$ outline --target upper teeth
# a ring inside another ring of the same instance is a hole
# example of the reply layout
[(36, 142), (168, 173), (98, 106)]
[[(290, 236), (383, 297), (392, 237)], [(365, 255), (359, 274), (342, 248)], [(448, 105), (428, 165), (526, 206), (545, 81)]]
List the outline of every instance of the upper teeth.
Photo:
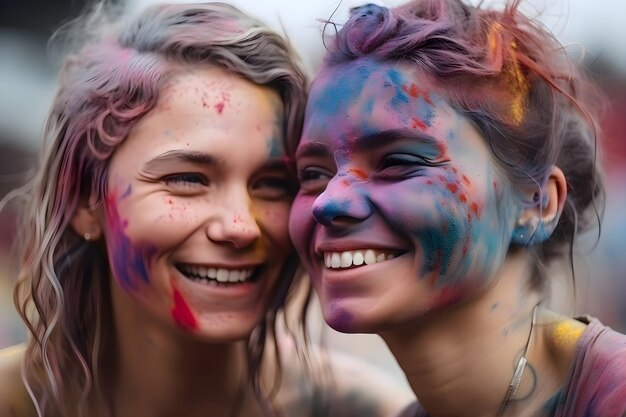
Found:
[(339, 252), (329, 252), (324, 254), (324, 260), (327, 268), (345, 268), (353, 266), (365, 265), (369, 265), (386, 261), (394, 258), (394, 255), (389, 253), (369, 249), (367, 250), (363, 250)]
[(216, 280), (219, 282), (245, 282), (253, 273), (255, 269), (230, 269), (209, 267), (194, 265), (181, 265), (181, 270), (187, 274), (203, 279), (211, 279)]

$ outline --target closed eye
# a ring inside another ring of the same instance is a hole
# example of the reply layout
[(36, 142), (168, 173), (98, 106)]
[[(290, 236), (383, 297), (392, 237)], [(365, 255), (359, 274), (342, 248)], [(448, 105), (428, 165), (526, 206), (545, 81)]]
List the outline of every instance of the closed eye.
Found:
[(394, 179), (414, 176), (419, 174), (429, 167), (435, 167), (444, 165), (448, 160), (436, 161), (418, 155), (406, 153), (395, 153), (387, 155), (380, 161), (377, 176), (384, 179)]
[(334, 174), (325, 168), (316, 166), (308, 166), (303, 168), (298, 169), (298, 178), (302, 190), (308, 192), (323, 191)]
[(269, 200), (279, 200), (293, 197), (297, 189), (297, 184), (295, 184), (295, 180), (291, 177), (279, 175), (267, 175), (259, 178), (252, 183), (251, 188), (251, 193), (254, 197)]
[(209, 182), (205, 175), (198, 173), (178, 173), (164, 176), (162, 180), (165, 184), (169, 186), (180, 187), (188, 187), (207, 186)]

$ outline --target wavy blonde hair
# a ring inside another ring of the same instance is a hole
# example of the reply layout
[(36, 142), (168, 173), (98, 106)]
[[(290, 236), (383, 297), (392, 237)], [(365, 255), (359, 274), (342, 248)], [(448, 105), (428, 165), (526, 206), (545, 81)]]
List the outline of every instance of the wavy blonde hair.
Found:
[[(38, 175), (28, 186), (22, 229), (22, 266), (14, 292), (15, 303), (29, 330), (30, 334), (22, 377), (40, 415), (83, 415), (94, 395), (106, 397), (101, 366), (109, 354), (108, 340), (112, 338), (109, 285), (109, 264), (103, 244), (86, 242), (68, 227), (80, 201), (95, 195), (98, 205), (105, 198), (108, 163), (117, 146), (123, 142), (137, 121), (154, 107), (163, 84), (185, 65), (208, 64), (224, 68), (256, 84), (268, 86), (279, 93), (287, 116), (283, 125), (286, 149), (292, 156), (300, 135), (305, 96), (306, 79), (291, 48), (284, 38), (232, 6), (220, 3), (153, 5), (134, 18), (100, 6), (70, 26), (70, 41), (81, 40), (82, 46), (67, 56), (61, 72), (58, 90), (45, 126), (45, 144)], [(259, 393), (258, 375), (267, 335), (275, 337), (276, 315), (283, 307), (298, 266), (294, 252), (286, 264), (265, 320), (255, 329), (248, 343), (249, 369)]]

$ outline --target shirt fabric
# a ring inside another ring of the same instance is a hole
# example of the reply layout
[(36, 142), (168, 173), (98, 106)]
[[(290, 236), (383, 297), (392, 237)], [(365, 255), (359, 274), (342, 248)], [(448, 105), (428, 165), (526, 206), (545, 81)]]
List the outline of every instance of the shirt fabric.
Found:
[(594, 318), (580, 319), (589, 323), (578, 342), (578, 346), (566, 384), (549, 402), (546, 417), (626, 417), (626, 336), (614, 331)]
[[(578, 341), (576, 353), (565, 384), (547, 403), (544, 408), (545, 412), (540, 417), (626, 417), (626, 335), (617, 332), (604, 325), (596, 318), (577, 318), (588, 325)], [(415, 402), (398, 417), (428, 417), (428, 414)]]

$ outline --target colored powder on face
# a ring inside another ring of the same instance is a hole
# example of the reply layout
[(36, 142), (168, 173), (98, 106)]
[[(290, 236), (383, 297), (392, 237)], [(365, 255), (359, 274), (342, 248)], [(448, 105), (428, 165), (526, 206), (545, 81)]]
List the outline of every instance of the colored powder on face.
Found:
[(409, 99), (407, 95), (404, 90), (404, 86), (405, 82), (402, 73), (397, 70), (393, 69), (387, 71), (387, 76), (391, 82), (395, 90), (395, 94), (390, 103), (392, 107), (396, 107), (405, 104), (409, 104)]
[(335, 199), (320, 198), (318, 203), (313, 209), (315, 214), (329, 220), (332, 220), (347, 213), (350, 207), (351, 203), (350, 199), (342, 199), (338, 201)]
[(175, 287), (173, 291), (174, 306), (172, 310), (172, 316), (178, 325), (185, 330), (197, 330), (197, 321), (189, 307), (180, 293)]
[[(109, 195), (106, 200), (106, 207), (107, 221), (110, 234), (107, 238), (107, 246), (112, 270), (115, 277), (125, 290), (131, 290), (136, 289), (139, 282), (149, 283), (149, 266), (152, 259), (156, 253), (156, 248), (152, 245), (143, 244), (133, 245), (129, 238), (125, 234), (125, 230), (128, 225), (127, 221), (122, 220), (117, 209), (117, 204), (113, 196)], [(130, 186), (124, 194), (127, 196), (130, 194)]]
[(332, 306), (330, 315), (327, 319), (327, 321), (331, 326), (334, 329), (341, 332), (351, 332), (352, 326), (354, 319), (352, 315), (348, 312), (340, 308)]
[(356, 178), (360, 180), (364, 180), (368, 178), (367, 174), (362, 170), (357, 168), (352, 168), (347, 171)]
[(346, 65), (337, 73), (324, 74), (319, 77), (320, 82), (324, 82), (324, 88), (317, 90), (318, 94), (314, 100), (315, 106), (311, 110), (317, 113), (329, 115), (334, 115), (339, 113), (347, 103), (353, 103), (360, 95), (364, 86), (371, 74), (372, 70), (365, 65), (361, 64), (356, 69), (351, 65)]
[[(273, 136), (268, 140), (266, 148), (270, 159), (276, 159), (283, 158), (285, 154), (284, 144), (282, 138), (282, 119), (279, 117), (275, 117), (273, 125)], [(277, 107), (276, 112), (277, 115), (282, 113), (281, 109)]]
[[(454, 250), (458, 246), (459, 234), (459, 226), (454, 218), (449, 218), (445, 228), (439, 229), (431, 228), (423, 232), (423, 239), (419, 240), (423, 246), (423, 252), (426, 257), (422, 272), (424, 274), (431, 273), (435, 271), (439, 271), (441, 275), (445, 275), (450, 264)], [(438, 203), (436, 204), (438, 211), (445, 213), (447, 210)]]
[(125, 192), (120, 196), (120, 200), (123, 199), (127, 198), (131, 194), (132, 190), (132, 188), (130, 184), (129, 184)]
[(422, 130), (425, 130), (427, 127), (427, 125), (421, 120), (417, 118), (413, 117), (411, 120), (411, 127), (414, 128), (418, 128)]

